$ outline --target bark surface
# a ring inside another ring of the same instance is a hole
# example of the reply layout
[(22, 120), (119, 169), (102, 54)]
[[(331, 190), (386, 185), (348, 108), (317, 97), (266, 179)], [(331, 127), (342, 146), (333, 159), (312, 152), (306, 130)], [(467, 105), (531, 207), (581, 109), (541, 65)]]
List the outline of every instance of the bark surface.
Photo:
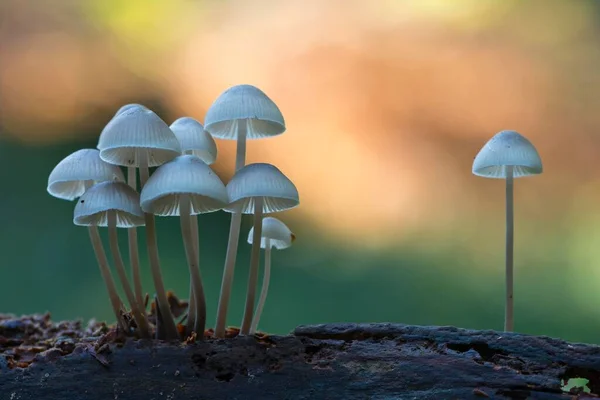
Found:
[[(48, 321), (46, 329), (54, 329), (54, 337), (31, 339), (34, 335), (20, 331), (16, 319), (0, 317), (0, 399), (15, 400), (120, 399), (124, 400), (181, 399), (231, 400), (272, 399), (378, 399), (581, 399), (597, 397), (600, 392), (600, 346), (571, 343), (552, 338), (491, 331), (477, 331), (446, 327), (430, 327), (393, 324), (330, 324), (299, 327), (289, 336), (235, 336), (223, 339), (208, 338), (192, 343), (169, 343), (120, 337), (116, 332), (97, 324), (84, 329), (64, 323), (63, 330)], [(563, 390), (564, 382), (571, 378), (587, 378), (590, 394), (574, 388), (570, 393)]]

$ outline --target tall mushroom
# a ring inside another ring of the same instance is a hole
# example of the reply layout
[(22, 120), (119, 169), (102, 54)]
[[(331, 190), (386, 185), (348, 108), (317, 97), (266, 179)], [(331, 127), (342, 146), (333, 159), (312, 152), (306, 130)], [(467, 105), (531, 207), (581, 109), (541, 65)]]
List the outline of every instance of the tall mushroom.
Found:
[(182, 155), (159, 167), (149, 179), (143, 189), (141, 195), (141, 207), (145, 212), (163, 216), (180, 216), (180, 223), (193, 291), (190, 295), (190, 301), (196, 303), (194, 308), (196, 315), (188, 314), (188, 335), (193, 329), (202, 339), (206, 323), (206, 307), (205, 298), (199, 266), (199, 255), (193, 241), (191, 222), (191, 215), (218, 211), (228, 204), (228, 197), (226, 187), (220, 179), (204, 161), (194, 155)]
[[(172, 123), (170, 127), (178, 139), (183, 154), (195, 155), (208, 165), (212, 164), (216, 161), (217, 153), (217, 147), (214, 138), (206, 131), (201, 123), (190, 117), (181, 117)], [(198, 217), (190, 215), (191, 228), (192, 232), (192, 240), (196, 254), (199, 255)], [(193, 283), (190, 281), (190, 294), (188, 311), (188, 315), (195, 315), (195, 305)], [(193, 323), (193, 319), (188, 318), (188, 329)], [(199, 259), (195, 261), (199, 264)]]
[[(137, 227), (128, 228), (128, 240), (130, 260), (132, 275), (132, 279), (134, 283), (134, 289), (136, 300), (141, 308), (145, 308), (144, 292), (142, 286), (140, 266), (137, 231)], [(127, 168), (127, 182), (133, 189), (137, 191), (137, 171), (135, 166), (128, 165)], [(133, 103), (122, 106), (116, 113), (115, 116), (132, 109), (138, 108), (146, 110), (148, 109), (140, 104)]]
[(507, 130), (498, 133), (488, 141), (475, 157), (472, 168), (472, 174), (487, 178), (506, 179), (506, 237), (505, 258), (506, 280), (506, 297), (504, 330), (511, 333), (514, 329), (513, 306), (513, 254), (514, 232), (513, 201), (513, 179), (542, 173), (543, 169), (541, 158), (532, 143), (527, 139), (515, 131)]
[(258, 277), (263, 214), (279, 212), (299, 206), (299, 197), (297, 189), (290, 179), (285, 176), (280, 170), (271, 164), (262, 163), (248, 164), (238, 171), (227, 185), (227, 190), (230, 203), (224, 210), (234, 213), (254, 214), (253, 235), (253, 241), (245, 310), (241, 330), (241, 334), (249, 334), (253, 315), (257, 281)]
[[(85, 191), (97, 182), (112, 181), (124, 182), (124, 177), (120, 168), (105, 162), (100, 158), (98, 149), (81, 149), (67, 156), (56, 165), (49, 176), (47, 190), (51, 196), (66, 200), (73, 200), (83, 195)], [(114, 281), (108, 265), (105, 252), (96, 226), (89, 226), (88, 231), (100, 271), (109, 295), (109, 299), (119, 327), (125, 331), (127, 328), (120, 311), (122, 303), (117, 293)]]
[[(271, 261), (271, 249), (274, 247), (279, 250), (285, 249), (290, 247), (295, 239), (295, 235), (290, 230), (283, 222), (273, 217), (264, 217), (262, 223), (262, 230), (260, 246), (264, 251), (265, 256), (263, 281), (258, 304), (251, 324), (250, 335), (256, 332), (261, 315), (265, 304), (270, 281)], [(253, 244), (254, 234), (254, 228), (250, 228), (247, 240), (249, 244)]]
[(124, 264), (118, 244), (117, 228), (125, 228), (144, 225), (144, 215), (140, 207), (139, 194), (124, 182), (106, 181), (94, 185), (82, 195), (76, 205), (74, 212), (74, 224), (81, 226), (97, 226), (108, 227), (110, 247), (117, 272), (131, 309), (141, 337), (146, 338), (150, 337), (147, 319), (136, 300), (125, 271)]
[[(213, 137), (237, 141), (235, 171), (240, 170), (245, 164), (247, 140), (263, 138), (279, 135), (286, 130), (283, 116), (276, 104), (261, 90), (251, 85), (237, 85), (228, 89), (219, 96), (208, 110), (205, 119), (205, 128)], [(215, 337), (224, 337), (226, 324), (226, 319), (233, 279), (240, 232), (241, 214), (234, 211), (231, 220), (229, 236), (216, 322), (215, 331)]]
[[(144, 107), (137, 107), (133, 106), (118, 113), (106, 126), (101, 133), (98, 145), (100, 156), (103, 160), (112, 164), (130, 167), (138, 167), (140, 174), (140, 188), (144, 186), (149, 177), (149, 167), (159, 166), (181, 154), (181, 149), (176, 137), (163, 120), (150, 110)], [(156, 231), (154, 215), (145, 212), (146, 240), (153, 281), (156, 291), (158, 303), (165, 326), (165, 339), (169, 340), (176, 339), (179, 335), (168, 302), (160, 268), (160, 262), (156, 238)]]

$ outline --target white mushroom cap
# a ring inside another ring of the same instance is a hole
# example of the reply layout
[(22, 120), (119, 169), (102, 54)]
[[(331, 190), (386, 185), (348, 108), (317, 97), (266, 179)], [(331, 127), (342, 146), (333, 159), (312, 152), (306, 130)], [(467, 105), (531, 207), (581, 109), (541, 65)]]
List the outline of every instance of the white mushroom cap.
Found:
[(176, 216), (180, 214), (179, 205), (180, 195), (190, 195), (192, 215), (217, 211), (226, 206), (229, 202), (225, 185), (212, 169), (198, 157), (191, 155), (182, 155), (156, 169), (148, 180), (141, 193), (141, 207), (146, 212), (163, 216)]
[(182, 153), (187, 154), (191, 154), (196, 156), (209, 165), (215, 162), (217, 155), (217, 147), (214, 139), (204, 128), (202, 124), (194, 119), (189, 117), (182, 117), (173, 122), (170, 127), (176, 136), (181, 146)]
[(515, 178), (538, 174), (542, 173), (543, 169), (541, 159), (536, 149), (530, 141), (515, 131), (506, 130), (498, 133), (487, 142), (474, 159), (472, 170), (474, 175), (490, 178), (506, 179), (506, 166), (513, 166), (513, 175)]
[(139, 166), (139, 157), (135, 156), (142, 152), (146, 152), (148, 159), (148, 166), (152, 167), (160, 165), (172, 159), (181, 153), (181, 148), (174, 134), (163, 120), (152, 111), (144, 107), (137, 107), (133, 106), (118, 113), (104, 128), (100, 136), (98, 147), (102, 159), (112, 164), (126, 166)]
[(85, 191), (85, 185), (86, 181), (93, 181), (94, 183), (106, 181), (124, 181), (124, 177), (123, 173), (119, 167), (105, 162), (100, 158), (98, 149), (81, 149), (71, 154), (59, 162), (54, 168), (49, 176), (47, 190), (49, 194), (60, 199), (71, 200), (81, 196)]
[[(295, 238), (295, 236), (287, 226), (281, 221), (276, 218), (270, 217), (265, 217), (262, 221), (261, 248), (266, 248), (266, 240), (270, 239), (270, 247), (274, 247), (277, 249), (284, 249), (290, 247)], [(249, 244), (253, 244), (254, 226), (250, 230), (247, 241)]]
[(127, 184), (122, 182), (107, 181), (94, 185), (83, 194), (75, 206), (74, 215), (74, 224), (81, 226), (107, 226), (108, 220), (107, 216), (109, 211), (116, 211), (117, 227), (121, 227), (126, 228), (144, 225), (144, 214), (139, 205), (140, 201), (139, 194)]
[(216, 138), (237, 140), (237, 126), (239, 119), (248, 121), (247, 139), (256, 139), (278, 135), (286, 130), (283, 116), (276, 104), (261, 90), (251, 85), (237, 85), (228, 89), (217, 98), (206, 113), (205, 122), (205, 129)]
[(296, 186), (280, 170), (271, 164), (261, 163), (249, 164), (237, 171), (227, 186), (230, 203), (224, 210), (228, 212), (240, 212), (246, 214), (254, 214), (254, 198), (259, 197), (263, 197), (263, 213), (269, 213), (280, 212), (298, 206), (299, 202), (299, 196)]
[(147, 107), (144, 106), (140, 104), (134, 103), (130, 104), (128, 104), (121, 107), (115, 114), (115, 116), (120, 114), (125, 111), (136, 108), (139, 108), (147, 110)]

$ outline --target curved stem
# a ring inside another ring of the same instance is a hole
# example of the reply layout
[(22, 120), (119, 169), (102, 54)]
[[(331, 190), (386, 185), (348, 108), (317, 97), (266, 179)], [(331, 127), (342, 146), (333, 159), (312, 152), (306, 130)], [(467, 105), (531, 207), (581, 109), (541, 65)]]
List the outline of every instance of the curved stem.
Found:
[(266, 238), (265, 243), (265, 264), (262, 287), (260, 296), (256, 311), (252, 323), (250, 334), (256, 333), (258, 326), (259, 321), (265, 304), (270, 280), (271, 260), (271, 248), (270, 239)]
[[(167, 297), (161, 272), (156, 233), (155, 219), (153, 214), (145, 213), (146, 237), (147, 249), (151, 268), (152, 276), (156, 292), (157, 301), (157, 305), (160, 310), (165, 331), (165, 340), (176, 340), (179, 336), (177, 330)], [(139, 168), (140, 170), (140, 186), (142, 189), (149, 177), (149, 172), (147, 156), (144, 152), (140, 152)]]
[[(143, 289), (142, 287), (138, 245), (137, 228), (133, 227), (128, 229), (128, 236), (129, 254), (131, 266), (132, 277), (134, 285), (135, 297), (140, 309), (145, 310)], [(137, 191), (137, 186), (136, 167), (128, 167), (128, 177), (127, 181), (130, 187)]]
[(88, 231), (100, 270), (103, 279), (106, 286), (113, 311), (115, 315), (117, 324), (123, 331), (127, 333), (127, 327), (121, 314), (121, 307), (122, 303), (118, 295), (112, 275), (109, 268), (108, 262), (100, 236), (96, 226), (88, 226)]
[(513, 175), (514, 173), (513, 166), (506, 166), (506, 241), (505, 256), (506, 278), (506, 295), (505, 318), (504, 330), (507, 332), (512, 332), (514, 328), (513, 307), (513, 263), (514, 241), (514, 210)]
[(256, 197), (254, 200), (254, 222), (253, 243), (252, 247), (250, 268), (248, 282), (245, 310), (240, 333), (245, 334), (249, 333), (254, 311), (256, 289), (258, 278), (260, 255), (260, 250), (262, 229), (263, 199), (262, 197)]
[(193, 237), (191, 223), (191, 210), (190, 197), (187, 195), (181, 195), (179, 200), (180, 206), (180, 216), (181, 228), (187, 260), (189, 268), (191, 281), (193, 285), (193, 293), (196, 309), (196, 315), (194, 329), (201, 340), (204, 336), (204, 332), (206, 323), (206, 308), (205, 297), (199, 267), (197, 260), (198, 258), (192, 238)]
[(126, 274), (123, 260), (119, 249), (117, 228), (116, 211), (114, 210), (110, 210), (107, 217), (108, 219), (109, 243), (116, 269), (124, 291), (128, 300), (135, 321), (139, 329), (141, 338), (150, 338), (148, 323), (145, 315), (140, 310), (139, 306), (132, 290)]
[[(229, 236), (225, 263), (219, 300), (215, 330), (215, 337), (225, 337), (226, 320), (232, 285), (234, 276), (234, 272), (238, 247), (242, 213), (234, 212), (231, 217)], [(238, 121), (237, 126), (236, 172), (240, 169), (244, 167), (245, 163), (247, 134), (247, 121)]]

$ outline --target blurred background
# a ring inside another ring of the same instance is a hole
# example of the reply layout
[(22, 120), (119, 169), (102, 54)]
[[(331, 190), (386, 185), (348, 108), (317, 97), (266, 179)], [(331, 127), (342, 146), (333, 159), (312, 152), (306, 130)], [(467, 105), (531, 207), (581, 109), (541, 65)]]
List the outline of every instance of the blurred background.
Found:
[[(504, 182), (472, 176), (471, 161), (484, 143), (499, 130), (515, 129), (535, 143), (544, 161), (544, 174), (515, 181), (515, 326), (518, 331), (600, 344), (600, 136), (600, 74), (600, 2), (589, 0), (376, 0), (283, 0), (277, 1), (101, 0), (40, 2), (33, 0), (1, 0), (0, 9), (0, 311), (17, 314), (50, 311), (54, 318), (112, 319), (109, 303), (85, 229), (72, 224), (73, 203), (52, 198), (46, 191), (47, 178), (54, 165), (77, 148), (95, 148), (99, 133), (120, 106), (134, 101), (150, 107), (168, 123), (183, 115), (201, 120), (216, 97), (231, 85), (250, 83), (262, 89), (281, 107), (288, 129), (282, 136), (248, 142), (248, 161), (274, 163), (298, 185), (301, 207), (278, 216), (298, 235), (294, 247), (274, 253), (272, 280), (261, 329), (284, 334), (299, 324), (346, 321), (380, 321), (502, 330), (504, 305)], [(229, 214), (218, 212), (200, 217), (201, 265), (207, 295), (210, 327), (214, 321), (229, 228)], [(166, 286), (186, 298), (189, 281), (177, 218), (158, 218), (158, 238)], [(252, 219), (244, 217), (229, 324), (240, 326), (243, 309), (250, 247), (245, 241)], [(235, 143), (218, 140), (219, 156), (214, 168), (225, 182), (233, 175)], [(152, 291), (141, 228), (140, 237), (146, 291)], [(127, 255), (126, 233), (122, 232), (122, 252)]]

